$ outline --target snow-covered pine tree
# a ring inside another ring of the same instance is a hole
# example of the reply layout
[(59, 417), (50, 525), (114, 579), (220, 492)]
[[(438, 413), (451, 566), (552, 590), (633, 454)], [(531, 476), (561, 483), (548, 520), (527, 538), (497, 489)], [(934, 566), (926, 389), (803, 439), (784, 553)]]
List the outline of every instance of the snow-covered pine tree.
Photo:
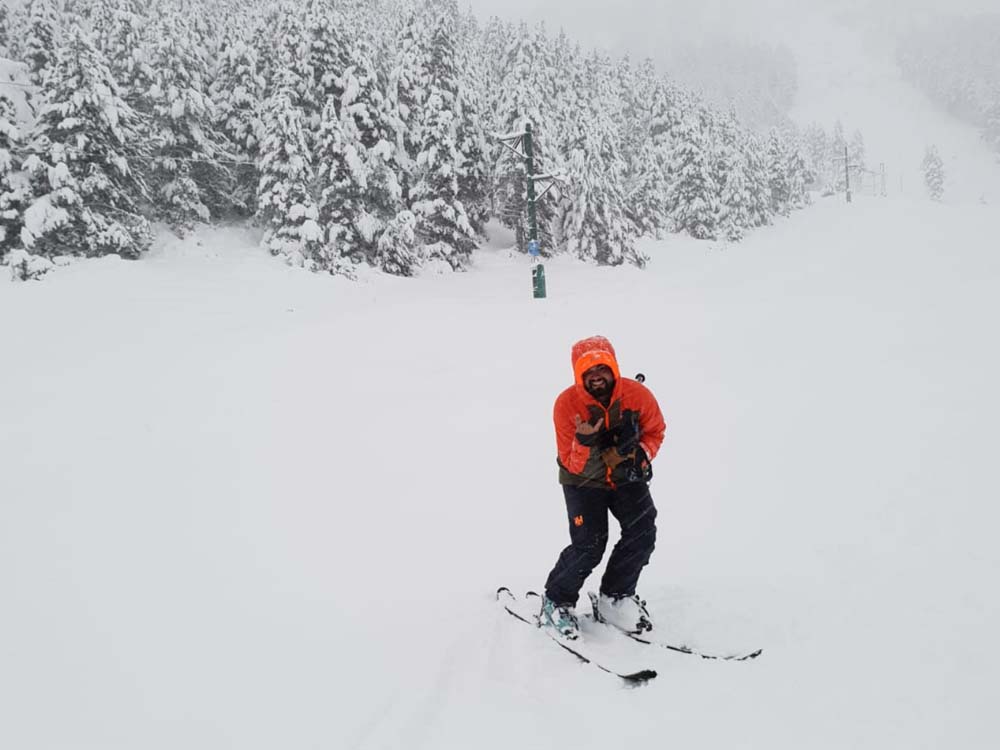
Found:
[(802, 209), (811, 202), (808, 186), (814, 182), (815, 178), (809, 167), (804, 145), (801, 142), (799, 135), (794, 132), (789, 132), (786, 137), (786, 181), (788, 189), (788, 198), (790, 209)]
[(282, 256), (291, 264), (314, 270), (325, 270), (336, 266), (323, 240), (323, 233), (318, 221), (318, 211), (310, 191), (313, 181), (312, 160), (305, 139), (303, 113), (295, 103), (297, 82), (293, 71), (278, 72), (278, 89), (269, 97), (264, 110), (259, 172), (261, 176), (258, 192), (258, 217), (267, 225), (262, 243), (273, 255)]
[(263, 99), (268, 99), (275, 91), (275, 72), (282, 66), (279, 57), (285, 46), (284, 40), (288, 19), (298, 19), (293, 6), (276, 2), (267, 4), (263, 2), (250, 8), (249, 35), (248, 42), (254, 53), (257, 63), (256, 73), (262, 78), (264, 86)]
[(823, 190), (826, 184), (826, 174), (828, 170), (826, 166), (829, 150), (826, 133), (822, 126), (814, 122), (805, 129), (803, 138), (808, 169), (812, 178), (807, 187), (818, 190)]
[(14, 103), (5, 95), (0, 92), (0, 260), (12, 249), (20, 244), (20, 231), (23, 224), (23, 213), (27, 197), (26, 186), (19, 173), (20, 165), (18, 154), (21, 144), (21, 134), (16, 122), (16, 112)]
[(33, 198), (24, 215), (23, 244), (31, 253), (48, 257), (65, 254), (95, 255), (115, 254), (135, 259), (152, 241), (148, 221), (138, 214), (136, 205), (145, 188), (131, 165), (145, 157), (145, 148), (139, 128), (139, 118), (123, 100), (105, 60), (82, 29), (76, 24), (69, 32), (47, 79), (49, 88), (46, 103), (34, 126), (32, 154), (24, 165), (31, 175)]
[(860, 130), (855, 130), (852, 135), (848, 147), (848, 152), (852, 171), (857, 170), (866, 170), (866, 152), (864, 138)]
[(666, 78), (661, 76), (657, 80), (657, 84), (651, 93), (652, 99), (651, 109), (652, 115), (652, 132), (657, 145), (672, 149), (682, 124), (684, 113), (694, 106), (690, 100), (690, 96), (676, 87)]
[[(560, 82), (560, 91), (545, 110), (547, 132), (553, 140), (546, 151), (550, 166), (543, 170), (536, 166), (535, 172), (554, 173), (567, 179), (549, 191), (553, 197), (551, 215), (547, 220), (547, 230), (542, 233), (544, 255), (554, 249), (563, 252), (567, 250), (569, 238), (564, 235), (571, 220), (569, 214), (573, 210), (570, 181), (570, 161), (574, 150), (582, 146), (581, 118), (587, 117), (590, 105), (585, 57), (579, 44), (571, 44), (564, 31), (560, 31), (553, 48), (553, 63)], [(524, 166), (503, 179), (497, 170), (507, 161), (506, 169), (517, 170), (517, 162), (509, 152), (495, 151), (493, 192), (495, 212), (506, 225), (516, 227), (511, 220), (524, 222), (512, 209), (519, 205), (521, 211), (526, 211), (526, 206), (518, 194), (511, 194), (510, 187), (504, 183), (512, 179), (521, 181), (521, 190), (526, 191), (526, 186), (523, 182)], [(494, 129), (503, 131), (507, 125), (496, 123)]]
[(350, 64), (350, 41), (351, 35), (346, 27), (346, 21), (334, 0), (309, 0), (306, 10), (306, 23), (309, 46), (307, 63), (312, 75), (312, 83), (309, 96), (302, 99), (301, 105), (313, 132), (318, 132), (322, 111), (332, 97), (339, 115), (340, 99), (344, 92), (341, 77)]
[[(702, 116), (709, 152), (709, 162), (712, 179), (718, 190), (716, 204), (719, 213), (717, 219), (722, 216), (723, 210), (721, 199), (725, 184), (728, 180), (727, 174), (730, 162), (725, 158), (726, 152), (728, 118), (713, 110), (706, 109)], [(719, 226), (718, 219), (715, 225)], [(733, 112), (732, 106), (729, 113)]]
[(655, 131), (665, 116), (666, 99), (662, 83), (655, 71), (653, 61), (647, 58), (633, 76), (627, 64), (621, 65), (617, 72), (622, 85), (623, 107), (620, 120), (622, 149), (625, 166), (622, 186), (625, 211), (637, 234), (656, 236), (668, 225), (668, 219), (665, 210), (669, 169), (669, 150), (660, 144), (664, 137)]
[(401, 210), (386, 225), (377, 239), (377, 251), (378, 265), (384, 270), (395, 275), (410, 275), (421, 263), (421, 244), (415, 233), (417, 218), (408, 210)]
[(6, 57), (10, 57), (9, 45), (10, 33), (10, 16), (6, 3), (0, 3), (0, 56)]
[(356, 37), (349, 48), (348, 64), (339, 82), (342, 91), (336, 103), (338, 114), (346, 106), (349, 116), (353, 118), (363, 145), (367, 149), (375, 148), (379, 143), (390, 140), (393, 136), (387, 91), (389, 84), (385, 71), (377, 65), (377, 53), (370, 40), (364, 37)]
[(259, 134), (261, 127), (261, 107), (264, 95), (264, 79), (257, 71), (257, 59), (255, 49), (235, 30), (224, 44), (220, 53), (216, 75), (209, 92), (215, 105), (214, 127), (228, 142), (227, 151), (231, 152), (241, 164), (233, 165), (234, 187), (232, 203), (241, 213), (256, 211), (256, 188), (259, 181), (255, 166), (259, 148)]
[(474, 81), (469, 81), (467, 88), (463, 86), (457, 146), (459, 156), (458, 175), (458, 198), (465, 207), (469, 222), (476, 235), (482, 236), (491, 214), (490, 191), (490, 181), (488, 155), (490, 151), (485, 125), (485, 114), (482, 107), (481, 89), (476, 89)]
[(582, 259), (594, 261), (602, 265), (620, 265), (627, 262), (642, 267), (647, 259), (635, 249), (636, 228), (627, 215), (624, 196), (622, 190), (627, 166), (619, 147), (620, 102), (616, 95), (616, 84), (608, 60), (594, 52), (585, 62), (583, 88), (587, 106), (579, 113), (571, 140), (572, 146), (567, 158), (568, 183), (564, 190), (565, 212), (562, 219), (561, 235), (569, 252)]
[(658, 213), (657, 220), (660, 227), (667, 229), (672, 228), (673, 222), (670, 211), (670, 187), (676, 177), (672, 174), (674, 149), (679, 139), (684, 113), (694, 107), (687, 95), (671, 83), (666, 77), (656, 76), (648, 93), (651, 141), (653, 150), (651, 156), (657, 165), (655, 179), (662, 180), (662, 184), (650, 192), (657, 196), (652, 199), (656, 205), (652, 206)]
[(772, 127), (767, 140), (767, 163), (772, 213), (779, 215), (788, 215), (791, 208), (791, 187), (789, 183), (789, 155), (785, 140), (777, 130)]
[[(364, 257), (370, 264), (397, 275), (410, 275), (420, 261), (407, 229), (413, 217), (409, 216), (394, 224), (398, 213), (403, 210), (400, 171), (392, 117), (386, 95), (387, 79), (375, 66), (375, 54), (366, 38), (357, 38), (350, 51), (350, 64), (342, 77), (343, 94), (339, 101), (340, 119), (353, 121), (353, 127), (344, 126), (344, 133), (359, 144), (359, 154), (362, 164), (354, 171), (365, 175), (366, 184), (362, 188), (360, 200), (363, 210), (354, 220), (353, 225), (359, 236), (360, 247), (364, 248)], [(380, 234), (391, 226), (400, 230), (380, 239)], [(402, 244), (398, 250), (393, 246), (394, 238), (401, 238)], [(321, 153), (318, 160), (322, 166), (324, 158)], [(348, 253), (354, 258), (354, 249)]]
[(84, 7), (92, 30), (95, 45), (106, 59), (124, 100), (135, 110), (141, 114), (148, 115), (153, 109), (147, 95), (154, 79), (148, 60), (151, 45), (143, 34), (147, 24), (137, 0), (93, 0)]
[(771, 206), (771, 193), (766, 146), (756, 136), (745, 132), (742, 149), (747, 163), (748, 203), (751, 222), (749, 226), (754, 227), (760, 227), (770, 224), (774, 215)]
[(234, 9), (227, 8), (228, 0), (215, 0), (207, 3), (202, 0), (164, 0), (177, 6), (182, 16), (188, 20), (188, 26), (191, 36), (191, 44), (198, 56), (209, 62), (205, 74), (204, 86), (207, 91), (213, 81), (214, 61), (218, 59), (222, 44), (227, 36), (223, 29), (230, 26), (237, 15)]
[(720, 194), (718, 224), (720, 235), (733, 242), (738, 241), (743, 237), (746, 229), (754, 225), (748, 177), (748, 165), (742, 142), (742, 133), (735, 111), (731, 109), (728, 116), (719, 121), (716, 144), (716, 161), (718, 165), (715, 176), (721, 190)]
[[(557, 91), (553, 101), (547, 103), (545, 110), (548, 129), (556, 139), (552, 144), (551, 149), (563, 155), (572, 137), (568, 133), (573, 128), (575, 115), (583, 109), (584, 92), (573, 87), (575, 82), (582, 86), (584, 74), (583, 54), (579, 45), (571, 42), (565, 31), (561, 29), (552, 44), (550, 57), (554, 76), (558, 81)], [(503, 56), (497, 52), (497, 48), (485, 48), (484, 54), (496, 60), (502, 60)], [(491, 110), (496, 112), (503, 91), (490, 92), (494, 102)], [(495, 83), (498, 88), (502, 84), (502, 80)], [(501, 46), (501, 51), (507, 48)]]
[(488, 94), (487, 87), (488, 74), (486, 62), (487, 54), (480, 44), (481, 38), (475, 18), (471, 12), (461, 17), (460, 43), (457, 49), (458, 58), (459, 80), (457, 147), (459, 158), (458, 175), (459, 199), (465, 208), (470, 224), (477, 235), (483, 235), (491, 210), (490, 200), (489, 157), (490, 149), (486, 127)]
[(37, 86), (44, 86), (46, 74), (55, 61), (60, 22), (58, 12), (54, 0), (30, 0), (27, 6), (29, 22), (26, 36), (21, 47), (25, 62), (28, 64), (31, 81)]
[[(96, 48), (102, 54), (118, 86), (121, 97), (139, 117), (140, 137), (145, 145), (153, 142), (153, 103), (150, 93), (153, 88), (154, 76), (150, 63), (153, 43), (147, 33), (147, 28), (152, 21), (144, 14), (150, 11), (137, 0), (90, 0), (79, 3), (80, 13), (86, 20)], [(145, 184), (150, 184), (153, 165), (149, 159), (154, 153), (154, 149), (146, 147), (145, 151), (148, 158), (133, 164), (133, 168), (142, 178)], [(153, 217), (157, 208), (148, 201), (155, 196), (149, 194), (145, 199), (144, 213)]]
[(713, 178), (710, 147), (697, 110), (693, 110), (686, 113), (678, 128), (676, 141), (671, 153), (671, 169), (672, 181), (667, 192), (667, 202), (674, 227), (678, 231), (684, 231), (698, 239), (715, 239), (719, 189)]
[(932, 145), (927, 148), (921, 165), (927, 190), (932, 200), (938, 201), (942, 199), (944, 191), (944, 182), (945, 178), (943, 161), (936, 146)]
[(7, 33), (6, 56), (12, 60), (21, 61), (27, 61), (26, 48), (26, 42), (29, 36), (30, 18), (30, 4), (26, 2), (20, 5), (4, 4), (10, 8), (7, 24)]
[(254, 44), (258, 57), (259, 72), (265, 76), (266, 99), (283, 90), (293, 104), (301, 110), (304, 117), (307, 110), (322, 109), (323, 103), (317, 103), (314, 88), (314, 73), (311, 63), (311, 39), (305, 14), (297, 5), (291, 2), (284, 2), (270, 7), (269, 11), (261, 16), (266, 27), (254, 35)]
[(426, 61), (425, 95), (419, 110), (419, 142), (411, 179), (410, 209), (417, 219), (417, 236), (424, 242), (427, 258), (448, 262), (454, 271), (467, 266), (474, 246), (474, 233), (458, 194), (458, 173), (461, 161), (457, 148), (457, 137), (459, 122), (459, 76), (454, 42), (458, 12), (456, 0), (429, 0), (426, 7), (430, 23), (430, 41)]
[(314, 161), (318, 166), (317, 180), (322, 190), (318, 205), (319, 222), (324, 231), (329, 256), (359, 261), (366, 260), (366, 250), (374, 241), (374, 231), (365, 229), (372, 226), (365, 200), (368, 190), (370, 174), (366, 158), (367, 154), (354, 120), (348, 111), (338, 112), (342, 107), (332, 95), (322, 113), (322, 121), (317, 140), (317, 154)]
[(718, 223), (720, 235), (733, 243), (742, 239), (747, 228), (753, 224), (750, 213), (749, 192), (746, 176), (746, 158), (739, 150), (725, 150), (723, 157), (725, 164), (725, 181), (722, 187)]
[(427, 79), (427, 52), (430, 47), (430, 31), (426, 14), (423, 8), (411, 8), (398, 36), (396, 48), (389, 75), (388, 105), (397, 142), (396, 160), (401, 169), (399, 177), (405, 206), (409, 204), (416, 158), (420, 151), (422, 116), (422, 108), (426, 97)]
[(617, 91), (617, 106), (623, 120), (618, 123), (618, 137), (620, 152), (626, 157), (630, 151), (638, 150), (637, 144), (644, 140), (646, 127), (641, 106), (636, 100), (639, 95), (639, 72), (633, 69), (631, 56), (627, 53), (615, 61), (607, 63), (611, 66), (609, 75)]
[[(456, 20), (456, 37), (455, 42), (461, 64), (472, 58), (470, 53), (473, 48), (479, 51), (479, 41), (482, 37), (479, 21), (469, 6), (465, 11), (459, 10)], [(477, 56), (477, 62), (483, 62)]]
[(155, 43), (150, 60), (156, 78), (148, 94), (152, 104), (151, 138), (155, 149), (150, 176), (160, 214), (176, 233), (184, 234), (197, 223), (230, 209), (233, 183), (231, 170), (220, 159), (230, 159), (214, 129), (214, 105), (208, 93), (208, 65), (190, 27), (183, 17), (168, 13), (152, 27)]
[[(379, 76), (387, 81), (385, 92), (387, 105), (391, 105), (390, 110), (394, 113), (396, 101), (395, 95), (390, 89), (395, 80), (394, 72), (398, 61), (399, 41), (404, 35), (406, 26), (415, 10), (416, 0), (363, 0), (357, 5), (344, 11), (350, 16), (352, 25), (357, 31), (357, 37), (365, 40), (368, 45)], [(363, 3), (369, 2), (378, 7), (377, 13)]]
[(489, 103), (493, 106), (500, 95), (499, 85), (507, 73), (504, 66), (505, 58), (505, 52), (509, 47), (515, 35), (515, 29), (511, 22), (502, 19), (495, 15), (488, 19), (482, 30), (480, 45), (484, 55), (490, 99)]

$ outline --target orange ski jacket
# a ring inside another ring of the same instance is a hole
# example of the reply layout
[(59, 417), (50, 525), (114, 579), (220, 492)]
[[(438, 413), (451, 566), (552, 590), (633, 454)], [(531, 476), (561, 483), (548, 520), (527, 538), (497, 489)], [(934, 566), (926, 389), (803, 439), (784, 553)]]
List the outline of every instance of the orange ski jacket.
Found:
[[(614, 488), (627, 481), (628, 461), (621, 463), (613, 471), (604, 463), (601, 448), (582, 445), (576, 438), (575, 416), (591, 424), (603, 419), (602, 432), (613, 432), (622, 426), (624, 412), (631, 411), (638, 413), (640, 431), (639, 446), (650, 462), (656, 455), (663, 441), (666, 425), (658, 404), (651, 391), (638, 381), (621, 377), (613, 347), (605, 337), (595, 336), (581, 341), (574, 345), (572, 352), (575, 383), (560, 394), (555, 402), (553, 414), (557, 446), (560, 483), (577, 486)], [(614, 374), (616, 383), (608, 408), (588, 393), (583, 384), (583, 372), (598, 364), (607, 364)]]

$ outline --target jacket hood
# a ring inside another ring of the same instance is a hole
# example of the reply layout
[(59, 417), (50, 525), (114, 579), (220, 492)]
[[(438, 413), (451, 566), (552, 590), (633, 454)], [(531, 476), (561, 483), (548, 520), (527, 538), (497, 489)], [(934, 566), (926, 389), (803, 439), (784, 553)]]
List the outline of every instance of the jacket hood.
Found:
[(571, 356), (576, 384), (583, 388), (583, 373), (594, 366), (603, 364), (608, 366), (612, 371), (616, 381), (620, 381), (620, 374), (615, 352), (609, 340), (602, 336), (592, 336), (579, 341), (573, 345)]

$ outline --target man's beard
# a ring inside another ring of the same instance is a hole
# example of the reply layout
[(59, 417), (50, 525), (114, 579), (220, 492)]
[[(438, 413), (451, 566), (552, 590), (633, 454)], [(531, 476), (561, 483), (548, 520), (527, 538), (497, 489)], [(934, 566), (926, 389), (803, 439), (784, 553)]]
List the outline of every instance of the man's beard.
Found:
[(600, 386), (587, 384), (586, 387), (587, 392), (595, 398), (600, 401), (604, 400), (610, 397), (613, 391), (614, 385), (614, 379), (604, 379)]

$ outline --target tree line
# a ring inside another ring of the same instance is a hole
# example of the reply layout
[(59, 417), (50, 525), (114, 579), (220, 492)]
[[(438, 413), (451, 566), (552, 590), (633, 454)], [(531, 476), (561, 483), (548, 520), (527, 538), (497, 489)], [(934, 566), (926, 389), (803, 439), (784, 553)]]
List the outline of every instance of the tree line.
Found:
[(0, 85), (0, 250), (48, 258), (69, 255), (138, 257), (151, 245), (151, 222), (162, 222), (181, 234), (206, 221), (253, 220), (265, 227), (264, 243), (271, 252), (305, 268), (349, 275), (361, 263), (403, 276), (434, 260), (462, 270), (493, 216), (515, 231), (523, 249), (525, 233), (525, 164), (498, 143), (495, 134), (520, 131), (530, 121), (536, 133), (536, 171), (565, 177), (537, 206), (544, 253), (568, 253), (599, 264), (646, 263), (636, 239), (681, 231), (698, 238), (734, 240), (809, 202), (809, 189), (826, 183), (828, 151), (812, 156), (805, 135), (790, 129), (754, 133), (732, 112), (720, 112), (654, 69), (653, 62), (613, 59), (539, 26), (490, 19), (483, 24), (452, 0), (312, 0), (308, 2), (153, 0), (70, 0), (58, 9), (54, 0), (30, 0), (14, 12), (0, 15), (0, 43), (9, 59), (22, 61), (31, 117), (17, 117), (12, 86)]

